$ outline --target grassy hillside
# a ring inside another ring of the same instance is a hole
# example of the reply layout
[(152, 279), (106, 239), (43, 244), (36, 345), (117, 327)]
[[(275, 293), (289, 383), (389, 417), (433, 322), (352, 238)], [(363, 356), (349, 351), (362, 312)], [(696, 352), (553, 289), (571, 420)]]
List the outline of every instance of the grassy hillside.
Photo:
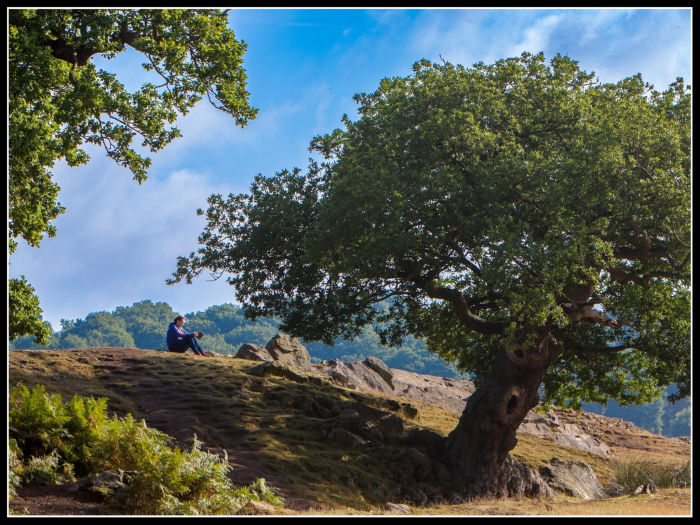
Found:
[[(9, 388), (21, 381), (29, 388), (42, 383), (48, 392), (59, 393), (67, 401), (72, 395), (107, 397), (110, 412), (123, 416), (128, 413), (173, 437), (174, 442), (186, 446), (195, 433), (205, 450), (222, 455), (226, 451), (233, 469), (230, 475), (235, 483), (245, 485), (262, 476), (279, 489), (295, 512), (376, 513), (386, 501), (411, 502), (414, 513), (490, 514), (497, 510), (522, 513), (595, 513), (597, 503), (566, 503), (563, 497), (555, 505), (533, 502), (513, 506), (513, 502), (451, 507), (430, 492), (431, 488), (410, 480), (401, 484), (392, 478), (390, 461), (393, 453), (406, 446), (400, 438), (378, 447), (344, 448), (323, 438), (323, 432), (330, 430), (336, 419), (318, 417), (318, 405), (336, 415), (344, 408), (353, 406), (386, 407), (385, 396), (343, 389), (319, 378), (259, 376), (250, 373), (257, 363), (227, 357), (203, 358), (146, 350), (115, 348), (95, 348), (70, 351), (16, 351), (9, 354)], [(544, 465), (554, 456), (587, 462), (605, 484), (615, 477), (615, 462), (587, 453), (557, 446), (550, 442), (522, 434), (513, 455), (526, 464), (535, 468)], [(404, 435), (413, 428), (426, 428), (445, 435), (457, 424), (458, 416), (432, 405), (415, 403), (419, 417), (412, 419), (403, 418)], [(677, 461), (689, 458), (689, 447), (670, 450), (666, 439), (656, 435), (655, 453), (659, 460)], [(662, 492), (669, 513), (689, 511), (689, 490)], [(634, 513), (631, 508), (620, 506), (613, 512)], [(424, 506), (415, 505), (426, 495)], [(657, 496), (654, 506), (663, 500)]]

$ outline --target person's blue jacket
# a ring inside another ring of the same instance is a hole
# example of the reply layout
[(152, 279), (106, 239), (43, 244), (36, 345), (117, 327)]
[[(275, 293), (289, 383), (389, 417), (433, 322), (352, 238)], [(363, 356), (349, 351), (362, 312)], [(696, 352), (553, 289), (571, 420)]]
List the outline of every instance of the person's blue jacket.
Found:
[(180, 329), (176, 326), (174, 322), (171, 322), (168, 329), (166, 339), (166, 343), (168, 347), (175, 343), (180, 339), (189, 336), (193, 335), (192, 333), (188, 333)]

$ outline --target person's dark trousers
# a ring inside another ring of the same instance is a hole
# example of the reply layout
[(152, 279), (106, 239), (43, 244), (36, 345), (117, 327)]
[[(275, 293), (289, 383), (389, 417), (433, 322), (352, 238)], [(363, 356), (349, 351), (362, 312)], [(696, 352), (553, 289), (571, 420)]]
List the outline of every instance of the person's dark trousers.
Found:
[(204, 355), (203, 351), (199, 345), (195, 336), (191, 335), (183, 338), (179, 340), (175, 343), (169, 346), (168, 349), (171, 352), (180, 353), (184, 353), (188, 348), (193, 350), (194, 353), (198, 355)]

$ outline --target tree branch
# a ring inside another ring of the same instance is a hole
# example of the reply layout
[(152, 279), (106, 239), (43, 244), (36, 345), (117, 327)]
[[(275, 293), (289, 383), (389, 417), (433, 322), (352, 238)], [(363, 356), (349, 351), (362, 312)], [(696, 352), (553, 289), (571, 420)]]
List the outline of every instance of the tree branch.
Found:
[(459, 319), (465, 327), (478, 333), (485, 334), (499, 335), (503, 333), (509, 323), (498, 321), (488, 321), (475, 316), (470, 310), (468, 301), (461, 292), (448, 288), (436, 286), (433, 280), (422, 287), (430, 298), (449, 301), (454, 305), (456, 313)]

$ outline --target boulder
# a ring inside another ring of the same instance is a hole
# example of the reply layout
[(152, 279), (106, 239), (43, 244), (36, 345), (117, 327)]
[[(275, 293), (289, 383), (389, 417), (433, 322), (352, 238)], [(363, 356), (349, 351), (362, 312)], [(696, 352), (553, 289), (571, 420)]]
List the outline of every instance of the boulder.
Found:
[(279, 508), (267, 503), (258, 501), (249, 500), (238, 512), (239, 515), (271, 515), (286, 514), (286, 512)]
[(266, 349), (260, 345), (249, 343), (244, 343), (239, 349), (235, 357), (237, 358), (256, 361), (273, 361), (274, 359)]
[(306, 376), (298, 373), (285, 364), (280, 363), (276, 361), (266, 361), (247, 370), (247, 373), (253, 375), (260, 377), (272, 376), (283, 377), (299, 383), (306, 383), (310, 379)]
[(538, 472), (520, 463), (511, 456), (509, 454), (499, 475), (505, 486), (507, 493), (524, 495), (531, 498), (539, 498), (543, 499), (556, 500), (556, 494), (548, 484)]
[(70, 491), (76, 491), (80, 489), (86, 489), (94, 487), (102, 487), (123, 492), (134, 476), (139, 473), (135, 471), (123, 471), (119, 469), (105, 471), (88, 477), (67, 485), (64, 487)]
[(550, 463), (541, 469), (542, 476), (550, 487), (554, 489), (565, 493), (571, 496), (589, 500), (602, 499), (608, 496), (602, 485), (600, 483), (591, 467), (582, 462), (576, 461), (565, 461), (555, 457), (550, 462)]
[(414, 448), (409, 448), (400, 450), (397, 458), (400, 462), (403, 469), (411, 473), (414, 479), (419, 482), (425, 480), (432, 472), (432, 460), (426, 455)]
[(360, 438), (360, 437), (343, 429), (337, 428), (331, 430), (326, 437), (331, 441), (341, 446), (345, 447), (354, 448), (369, 444)]
[(393, 374), (384, 362), (377, 358), (372, 356), (370, 356), (364, 360), (364, 365), (368, 367), (374, 371), (394, 390), (395, 388), (392, 382)]
[(552, 440), (560, 445), (593, 453), (601, 456), (608, 457), (612, 456), (612, 453), (605, 443), (596, 438), (585, 433), (577, 426), (573, 424), (560, 422), (558, 418), (555, 414), (549, 413), (545, 415), (530, 411), (517, 431), (530, 434), (542, 438)]
[(444, 439), (440, 434), (427, 429), (420, 429), (416, 428), (409, 431), (406, 441), (407, 444), (416, 445), (426, 448), (431, 448), (439, 446), (443, 443)]
[(358, 435), (360, 434), (360, 420), (359, 413), (355, 410), (347, 408), (343, 410), (339, 416), (334, 428), (337, 429), (342, 429), (353, 434)]
[(330, 379), (337, 384), (346, 388), (375, 391), (385, 393), (393, 393), (392, 386), (375, 371), (362, 362), (358, 361), (353, 361), (345, 363), (336, 358), (327, 363), (327, 366), (318, 371), (321, 374)]
[(386, 511), (393, 514), (412, 514), (411, 508), (407, 506), (402, 504), (386, 503), (385, 508)]
[(274, 361), (279, 361), (287, 365), (305, 372), (309, 372), (313, 370), (311, 365), (310, 356), (306, 348), (299, 342), (297, 338), (291, 338), (285, 334), (278, 334), (267, 343), (266, 350), (272, 357)]

